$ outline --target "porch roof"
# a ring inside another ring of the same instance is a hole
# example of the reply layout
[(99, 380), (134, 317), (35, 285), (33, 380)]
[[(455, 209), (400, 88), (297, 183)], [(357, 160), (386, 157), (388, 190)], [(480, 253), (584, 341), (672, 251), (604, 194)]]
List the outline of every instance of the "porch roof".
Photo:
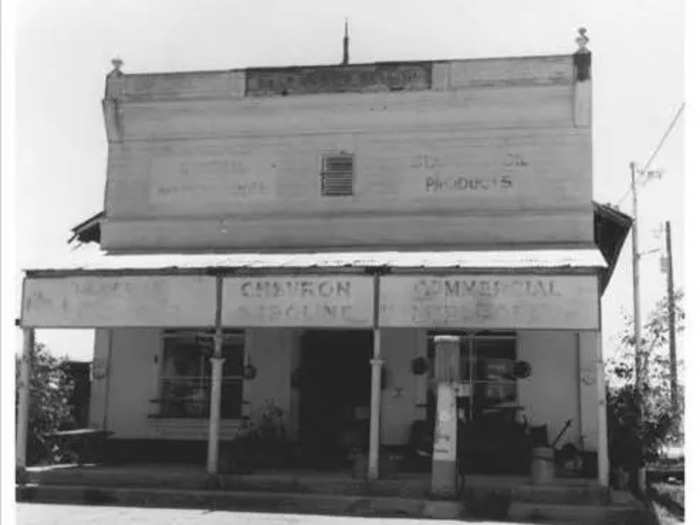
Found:
[(477, 250), (451, 251), (369, 251), (282, 253), (189, 253), (131, 254), (108, 254), (102, 251), (85, 249), (75, 252), (71, 257), (48, 266), (24, 269), (28, 275), (48, 273), (55, 274), (76, 274), (98, 272), (110, 272), (157, 271), (178, 273), (178, 271), (227, 269), (292, 270), (348, 268), (445, 269), (529, 270), (602, 269), (608, 266), (600, 251), (596, 247), (586, 248)]

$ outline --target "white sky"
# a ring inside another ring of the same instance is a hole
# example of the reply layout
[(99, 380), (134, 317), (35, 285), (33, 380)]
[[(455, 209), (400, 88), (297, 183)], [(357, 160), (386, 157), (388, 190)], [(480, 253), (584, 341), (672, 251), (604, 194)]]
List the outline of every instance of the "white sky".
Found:
[[(16, 170), (15, 185), (17, 257), (19, 267), (48, 263), (66, 254), (69, 229), (102, 208), (106, 168), (106, 141), (100, 103), (111, 58), (118, 55), (125, 61), (124, 72), (145, 72), (226, 69), (253, 66), (337, 63), (340, 59), (344, 16), (350, 18), (350, 62), (486, 57), (573, 53), (577, 27), (588, 27), (593, 58), (594, 111), (594, 199), (615, 204), (629, 187), (629, 161), (645, 163), (683, 100), (683, 3), (678, 0), (632, 0), (564, 2), (560, 0), (489, 0), (412, 2), (402, 1), (242, 1), (170, 0), (96, 2), (88, 0), (24, 0), (16, 4)], [(665, 169), (664, 179), (647, 184), (640, 193), (640, 243), (643, 251), (663, 246), (663, 237), (655, 239), (652, 230), (665, 219), (673, 223), (676, 284), (683, 286), (683, 116), (651, 168)], [(604, 340), (608, 353), (621, 326), (620, 310), (631, 311), (631, 259), (628, 242), (603, 301)], [(90, 333), (41, 331), (38, 335), (56, 353), (89, 360), (92, 354)], [(665, 293), (664, 275), (659, 272), (658, 253), (643, 258), (641, 273), (643, 312), (647, 312)], [(621, 203), (622, 210), (630, 212), (630, 198)]]

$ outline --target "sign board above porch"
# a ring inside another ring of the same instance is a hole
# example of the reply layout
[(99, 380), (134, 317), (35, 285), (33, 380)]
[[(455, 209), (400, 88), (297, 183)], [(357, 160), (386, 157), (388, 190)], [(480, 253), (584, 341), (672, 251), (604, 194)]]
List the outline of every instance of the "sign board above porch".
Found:
[(551, 275), (455, 274), (451, 275), (388, 276), (381, 279), (379, 322), (381, 326), (394, 327), (426, 327), (504, 329), (599, 329), (599, 301), (597, 276), (591, 275)]
[[(379, 283), (379, 326), (387, 327), (596, 330), (599, 326), (599, 301), (597, 274), (520, 273), (443, 273), (429, 272), (381, 276)], [(217, 302), (216, 278), (211, 275), (154, 274), (134, 275), (86, 274), (78, 275), (32, 276), (25, 278), (22, 312), (22, 326), (49, 328), (214, 326)], [(374, 320), (374, 280), (372, 276), (337, 272), (333, 274), (285, 274), (264, 273), (223, 277), (221, 317), (224, 327), (318, 327), (371, 328)]]
[(224, 279), (223, 290), (222, 321), (225, 326), (253, 327), (262, 326), (325, 327), (371, 327), (373, 323), (373, 280), (370, 276), (327, 275), (321, 276), (303, 275), (299, 276), (233, 277)]
[(22, 325), (29, 327), (58, 328), (124, 327), (129, 326), (160, 327), (193, 326), (212, 326), (215, 322), (216, 288), (215, 278), (207, 276), (163, 275), (125, 275), (119, 276), (97, 275), (27, 278), (24, 283), (22, 310)]

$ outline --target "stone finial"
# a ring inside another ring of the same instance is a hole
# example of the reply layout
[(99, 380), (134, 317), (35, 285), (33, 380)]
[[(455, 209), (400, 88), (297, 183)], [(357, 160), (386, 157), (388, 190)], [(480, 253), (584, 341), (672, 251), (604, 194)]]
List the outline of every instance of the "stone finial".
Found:
[(575, 74), (576, 80), (580, 82), (590, 80), (591, 58), (591, 53), (587, 46), (589, 39), (586, 28), (580, 27), (578, 31), (579, 36), (575, 39), (578, 46), (577, 50), (573, 55), (574, 64), (576, 72)]
[(576, 51), (579, 53), (585, 53), (590, 52), (587, 47), (588, 41), (589, 43), (589, 38), (586, 33), (587, 33), (587, 29), (583, 27), (579, 27), (578, 32), (579, 36), (577, 37), (575, 41), (580, 48)]
[(120, 76), (123, 74), (121, 70), (121, 68), (123, 65), (123, 61), (120, 57), (116, 57), (111, 60), (111, 63), (113, 67), (112, 71), (109, 74), (109, 76)]

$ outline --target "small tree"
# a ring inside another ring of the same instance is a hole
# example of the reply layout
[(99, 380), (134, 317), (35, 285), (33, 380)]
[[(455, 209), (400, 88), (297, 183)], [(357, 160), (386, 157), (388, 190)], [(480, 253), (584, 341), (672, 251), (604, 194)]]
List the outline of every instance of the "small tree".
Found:
[[(71, 407), (69, 403), (70, 397), (74, 387), (73, 382), (64, 369), (65, 358), (57, 358), (51, 355), (43, 344), (39, 343), (35, 345), (30, 357), (31, 367), (29, 386), (30, 395), (27, 440), (27, 465), (43, 462), (53, 463), (63, 460), (66, 453), (60, 446), (58, 440), (50, 436), (51, 433), (64, 428), (72, 424)], [(16, 409), (18, 405), (19, 393), (19, 379), (21, 360), (21, 356), (16, 356)]]
[[(633, 318), (627, 316), (620, 346), (606, 364), (606, 374), (609, 380), (607, 398), (610, 457), (612, 465), (631, 471), (657, 459), (661, 445), (670, 441), (679, 442), (683, 440), (683, 389), (679, 384), (679, 414), (673, 414), (671, 403), (670, 376), (670, 364), (668, 350), (669, 325), (668, 320), (668, 300), (659, 301), (643, 326), (641, 344), (642, 385), (641, 392), (635, 392), (634, 377), (634, 362), (635, 342)], [(677, 330), (681, 331), (683, 327), (684, 313), (681, 307), (682, 292), (677, 292), (675, 297)], [(640, 425), (639, 406), (643, 407), (643, 418)], [(683, 364), (679, 359), (679, 370)]]

